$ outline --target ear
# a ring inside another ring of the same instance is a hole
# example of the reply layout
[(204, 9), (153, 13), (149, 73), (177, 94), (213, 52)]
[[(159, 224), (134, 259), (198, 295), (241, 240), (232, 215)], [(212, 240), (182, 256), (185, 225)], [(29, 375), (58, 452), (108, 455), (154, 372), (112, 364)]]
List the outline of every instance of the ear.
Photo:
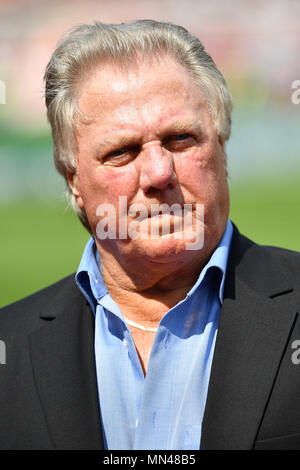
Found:
[(66, 176), (67, 181), (72, 193), (74, 196), (80, 209), (84, 209), (84, 205), (80, 190), (80, 187), (78, 179), (77, 170), (75, 169), (76, 170), (71, 170), (67, 171)]
[(218, 135), (218, 141), (220, 146), (221, 146), (223, 150), (224, 152), (224, 143), (223, 139), (221, 135)]
[(227, 155), (226, 155), (224, 142), (222, 136), (219, 135), (218, 137), (218, 141), (220, 146), (222, 150), (223, 157), (225, 169), (226, 177), (228, 177), (227, 160)]

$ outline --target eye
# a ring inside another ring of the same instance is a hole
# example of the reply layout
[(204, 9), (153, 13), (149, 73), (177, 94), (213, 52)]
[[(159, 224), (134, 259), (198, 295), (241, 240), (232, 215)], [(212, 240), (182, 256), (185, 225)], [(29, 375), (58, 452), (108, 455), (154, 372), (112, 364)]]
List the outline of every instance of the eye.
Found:
[(173, 136), (171, 137), (176, 141), (181, 141), (187, 139), (190, 135), (186, 133), (182, 134), (181, 134)]
[(138, 147), (136, 146), (132, 146), (127, 147), (123, 147), (119, 149), (117, 149), (111, 152), (104, 157), (103, 162), (104, 165), (117, 166), (121, 166), (125, 165), (131, 161), (137, 156), (138, 152)]
[(114, 151), (109, 154), (110, 157), (115, 157), (123, 155), (127, 152), (127, 148), (125, 147)]
[(191, 147), (195, 145), (196, 141), (193, 135), (192, 135), (188, 133), (183, 133), (179, 134), (175, 134), (168, 137), (164, 140), (164, 146), (167, 150), (176, 152), (177, 151), (182, 151), (187, 150)]

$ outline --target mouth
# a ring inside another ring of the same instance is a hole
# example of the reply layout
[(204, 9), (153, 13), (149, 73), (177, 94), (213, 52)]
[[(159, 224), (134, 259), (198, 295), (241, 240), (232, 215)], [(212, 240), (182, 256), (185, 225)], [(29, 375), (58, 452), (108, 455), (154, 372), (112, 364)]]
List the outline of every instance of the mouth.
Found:
[(132, 217), (133, 219), (137, 218), (141, 221), (145, 219), (155, 218), (154, 217), (167, 215), (180, 216), (182, 217), (185, 213), (194, 211), (196, 208), (196, 203), (187, 203), (183, 204), (179, 203), (173, 203), (170, 205), (166, 203), (154, 203), (149, 206), (147, 206), (141, 203), (142, 204), (134, 204), (130, 206), (128, 212), (128, 216)]

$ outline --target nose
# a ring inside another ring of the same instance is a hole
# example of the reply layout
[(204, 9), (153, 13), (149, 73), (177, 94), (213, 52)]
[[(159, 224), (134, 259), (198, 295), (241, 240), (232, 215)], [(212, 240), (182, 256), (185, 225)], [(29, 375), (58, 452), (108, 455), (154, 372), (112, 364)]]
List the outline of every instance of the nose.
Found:
[(174, 167), (173, 155), (162, 147), (158, 143), (156, 144), (146, 145), (143, 151), (140, 170), (140, 186), (144, 193), (149, 193), (156, 190), (162, 191), (166, 189), (172, 189), (176, 184), (176, 175)]

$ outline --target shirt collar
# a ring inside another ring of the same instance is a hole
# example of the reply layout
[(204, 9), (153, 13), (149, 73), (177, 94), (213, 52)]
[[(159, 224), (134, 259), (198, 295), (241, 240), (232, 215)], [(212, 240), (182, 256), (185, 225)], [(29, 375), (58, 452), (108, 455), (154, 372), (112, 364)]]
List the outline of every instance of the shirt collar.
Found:
[[(103, 280), (102, 273), (102, 266), (99, 254), (93, 237), (91, 237), (87, 243), (82, 256), (75, 278), (79, 287), (91, 305), (94, 311), (97, 304), (108, 292)], [(197, 290), (204, 280), (206, 275), (211, 269), (216, 268), (221, 272), (221, 278), (219, 292), (219, 298), (221, 305), (223, 301), (224, 287), (227, 265), (233, 230), (232, 222), (228, 219), (225, 231), (220, 242), (208, 262), (202, 270), (196, 282), (187, 295), (190, 296)]]
[(105, 296), (108, 292), (103, 280), (102, 273), (102, 265), (98, 251), (93, 237), (91, 237), (86, 245), (77, 271), (75, 277), (76, 282), (79, 287), (91, 305), (94, 311), (95, 307), (95, 304), (100, 301), (103, 296)]
[(224, 288), (228, 259), (230, 248), (233, 232), (233, 227), (231, 221), (228, 219), (225, 231), (217, 247), (213, 253), (207, 264), (205, 265), (200, 274), (197, 281), (187, 295), (191, 295), (200, 285), (204, 279), (206, 275), (211, 269), (216, 268), (221, 272), (221, 278), (219, 292), (219, 298), (221, 305), (223, 302)]

